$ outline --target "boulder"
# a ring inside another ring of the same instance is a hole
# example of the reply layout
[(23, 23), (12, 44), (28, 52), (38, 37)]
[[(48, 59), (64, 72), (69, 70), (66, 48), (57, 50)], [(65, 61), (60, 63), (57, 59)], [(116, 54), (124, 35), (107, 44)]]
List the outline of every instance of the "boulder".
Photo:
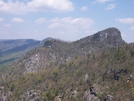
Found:
[(55, 101), (62, 101), (60, 97), (61, 96), (56, 96), (54, 100)]
[(90, 90), (86, 90), (83, 95), (83, 101), (100, 101), (99, 98), (94, 95), (90, 93)]

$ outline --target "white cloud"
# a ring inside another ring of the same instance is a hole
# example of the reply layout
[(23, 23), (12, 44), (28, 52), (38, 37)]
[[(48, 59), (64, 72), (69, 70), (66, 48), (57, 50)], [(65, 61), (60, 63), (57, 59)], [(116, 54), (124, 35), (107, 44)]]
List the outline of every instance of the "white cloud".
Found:
[(109, 4), (106, 9), (109, 10), (111, 10), (115, 8), (116, 6), (116, 4)]
[(40, 18), (36, 20), (35, 23), (40, 24), (44, 23), (46, 20), (45, 18)]
[(4, 24), (4, 27), (11, 27), (11, 25), (9, 24)]
[(11, 22), (18, 23), (24, 22), (24, 20), (23, 19), (14, 17), (14, 18), (11, 19)]
[[(62, 39), (71, 40), (75, 40), (80, 38), (83, 37), (93, 34), (92, 32), (91, 34), (92, 26), (94, 25), (94, 21), (90, 18), (78, 18), (67, 17), (63, 18), (60, 18), (62, 19), (56, 18), (52, 19), (48, 22), (50, 23), (47, 28), (53, 32), (50, 33), (56, 32), (54, 33), (56, 38), (57, 37), (58, 37)], [(71, 38), (70, 36), (71, 34)]]
[(84, 11), (88, 10), (88, 7), (86, 6), (84, 6), (79, 10)]
[(53, 23), (49, 25), (48, 28), (50, 29), (57, 28), (61, 27), (60, 23)]
[[(60, 18), (46, 19), (46, 20), (42, 27), (38, 27), (38, 25), (33, 25), (36, 27), (31, 27), (31, 29), (23, 30), (25, 28), (20, 28), (23, 26), (18, 26), (18, 30), (13, 30), (14, 28), (13, 23), (7, 23), (6, 25), (2, 26), (4, 28), (0, 30), (0, 32), (2, 38), (30, 38), (39, 39), (41, 40), (47, 37), (50, 37), (62, 39), (68, 41), (73, 41), (84, 37), (93, 34), (92, 27), (93, 29), (94, 21), (90, 18), (77, 18), (67, 17), (63, 17), (65, 18)], [(17, 23), (18, 21), (17, 19), (17, 21), (12, 19), (12, 22), (16, 21)], [(11, 26), (7, 24), (11, 24), (12, 25), (11, 28), (7, 26)], [(4, 31), (4, 29), (6, 31), (8, 32), (5, 32)], [(1, 32), (3, 32), (5, 33), (4, 34), (2, 33)], [(23, 18), (22, 20), (24, 21)], [(45, 29), (42, 29), (43, 28)], [(14, 34), (11, 34), (12, 33)]]
[(2, 22), (4, 19), (5, 18), (0, 18), (0, 22)]
[(134, 31), (134, 27), (133, 25), (130, 29), (130, 30)]
[(111, 0), (96, 0), (93, 2), (91, 3), (97, 3), (97, 2), (101, 3), (105, 3), (106, 2), (113, 1)]
[(52, 29), (56, 28), (60, 28), (63, 29), (61, 28), (69, 29), (73, 29), (71, 28), (76, 29), (87, 29), (91, 27), (94, 23), (94, 21), (90, 18), (76, 18), (74, 19), (70, 17), (66, 17), (61, 19), (55, 18), (50, 21), (52, 22), (48, 27), (48, 28), (52, 28)]
[(129, 24), (134, 23), (134, 18), (116, 18), (116, 20), (117, 22)]
[(32, 0), (28, 2), (28, 1), (24, 3), (25, 2), (19, 1), (17, 0), (13, 2), (12, 0), (7, 0), (9, 1), (5, 2), (2, 0), (0, 0), (0, 11), (2, 12), (6, 12), (16, 14), (20, 14), (28, 12), (34, 12), (39, 11), (44, 12), (55, 11), (53, 12), (57, 11), (55, 12), (64, 11), (72, 11), (74, 9), (73, 4), (70, 0)]

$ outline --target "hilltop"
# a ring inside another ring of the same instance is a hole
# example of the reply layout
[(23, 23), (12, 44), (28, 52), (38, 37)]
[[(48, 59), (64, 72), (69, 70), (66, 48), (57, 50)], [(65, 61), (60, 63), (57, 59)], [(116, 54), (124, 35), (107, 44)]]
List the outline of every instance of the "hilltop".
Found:
[(30, 51), (22, 57), (19, 60), (9, 67), (3, 70), (0, 76), (2, 78), (0, 81), (0, 99), (6, 101), (6, 100), (21, 101), (116, 101), (120, 100), (125, 101), (130, 101), (134, 100), (133, 97), (133, 91), (129, 83), (128, 78), (130, 78), (133, 83), (134, 68), (133, 70), (134, 60), (134, 44), (127, 44), (123, 39), (122, 41), (121, 32), (116, 28), (109, 28), (102, 31), (100, 31), (92, 35), (73, 42), (67, 42), (52, 38), (50, 38), (46, 41), (42, 41), (40, 46)]
[(20, 60), (18, 64), (16, 66), (20, 67), (22, 65), (24, 66), (22, 71), (25, 72), (35, 72), (42, 68), (47, 68), (69, 61), (69, 59), (82, 55), (88, 55), (86, 54), (96, 53), (100, 51), (105, 50), (111, 47), (117, 46), (123, 44), (125, 44), (126, 43), (122, 40), (120, 31), (118, 29), (114, 28), (108, 28), (108, 29), (101, 31), (91, 36), (86, 37), (82, 39), (72, 42), (68, 42), (62, 41), (57, 39), (49, 38), (49, 40), (45, 41), (42, 47), (39, 47), (29, 52), (24, 56), (22, 60)]

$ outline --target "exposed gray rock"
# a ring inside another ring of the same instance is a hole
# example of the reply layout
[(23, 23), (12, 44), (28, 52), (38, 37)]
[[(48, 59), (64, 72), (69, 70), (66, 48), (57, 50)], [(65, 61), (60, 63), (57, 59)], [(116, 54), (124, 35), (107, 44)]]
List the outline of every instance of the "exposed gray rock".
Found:
[(4, 92), (4, 87), (0, 87), (0, 101), (6, 101), (7, 97), (6, 93), (5, 95)]
[(86, 90), (84, 93), (83, 98), (84, 101), (100, 101), (99, 98), (90, 93), (90, 90)]
[(75, 99), (77, 97), (78, 93), (75, 89), (72, 93), (72, 95)]
[(24, 72), (36, 72), (37, 71), (40, 64), (40, 59), (39, 54), (34, 54), (36, 55), (33, 55), (27, 59), (25, 61), (25, 67), (26, 71)]
[(56, 96), (54, 100), (55, 101), (62, 101), (60, 97), (61, 96)]
[(114, 46), (124, 43), (123, 39), (122, 41), (121, 33), (117, 28), (111, 27), (113, 28), (109, 28), (102, 31), (97, 32), (99, 33), (94, 34), (91, 40), (93, 42), (101, 42), (106, 40), (109, 41), (110, 44)]
[(83, 78), (86, 83), (88, 79), (88, 74), (86, 74), (84, 78)]
[(106, 99), (104, 100), (107, 101), (114, 101), (113, 96), (111, 95), (107, 95)]
[(21, 95), (21, 99), (20, 97), (21, 101), (41, 101), (39, 99), (41, 92), (37, 90), (29, 90), (31, 91), (27, 91), (24, 95)]
[(4, 87), (0, 87), (0, 91), (3, 91), (4, 89)]

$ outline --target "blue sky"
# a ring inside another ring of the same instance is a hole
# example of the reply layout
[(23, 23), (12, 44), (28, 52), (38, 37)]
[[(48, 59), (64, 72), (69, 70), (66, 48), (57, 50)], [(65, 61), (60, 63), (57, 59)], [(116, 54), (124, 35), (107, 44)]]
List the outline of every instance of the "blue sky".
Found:
[(134, 42), (134, 0), (0, 0), (0, 39), (19, 39), (30, 38), (40, 40), (50, 37), (57, 38), (68, 41), (74, 41), (79, 39), (93, 34), (101, 30), (111, 27), (115, 27), (119, 29), (121, 31), (122, 37), (126, 42), (131, 43), (129, 42)]

